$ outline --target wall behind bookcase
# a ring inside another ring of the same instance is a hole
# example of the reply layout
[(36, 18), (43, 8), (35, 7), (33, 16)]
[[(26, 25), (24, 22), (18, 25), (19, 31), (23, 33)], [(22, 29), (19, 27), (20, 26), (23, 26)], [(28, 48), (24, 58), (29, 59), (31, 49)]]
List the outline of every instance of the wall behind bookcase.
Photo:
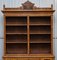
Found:
[[(3, 50), (4, 46), (3, 43), (4, 45), (4, 24), (3, 15), (1, 11), (3, 9), (3, 5), (4, 3), (6, 7), (18, 7), (22, 4), (20, 3), (23, 3), (27, 0), (0, 0), (0, 60), (2, 60), (3, 52), (4, 48)], [(36, 6), (41, 7), (50, 7), (51, 5), (52, 3), (55, 10), (57, 9), (56, 2), (57, 4), (57, 0), (29, 0), (34, 3), (35, 3)], [(55, 60), (57, 60), (57, 56), (56, 58), (57, 54), (57, 18), (56, 14), (57, 10), (54, 14), (54, 26), (53, 24), (54, 30), (53, 31), (54, 37), (53, 42), (54, 42), (53, 46), (54, 44), (54, 50)]]

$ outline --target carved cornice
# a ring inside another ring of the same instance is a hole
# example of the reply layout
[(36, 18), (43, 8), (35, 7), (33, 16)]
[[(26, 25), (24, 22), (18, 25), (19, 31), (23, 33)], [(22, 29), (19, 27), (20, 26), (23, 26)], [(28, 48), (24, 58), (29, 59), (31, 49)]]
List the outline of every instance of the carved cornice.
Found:
[(7, 8), (9, 7), (6, 8), (4, 4), (3, 7), (3, 11), (2, 9), (3, 14), (5, 12), (18, 12), (27, 11), (25, 12), (30, 11), (33, 12), (31, 11), (36, 12), (54, 12), (56, 10), (53, 10), (53, 5), (50, 6), (52, 7), (44, 7), (46, 8), (42, 7), (43, 8), (39, 7), (36, 7), (35, 4), (29, 1), (25, 1), (27, 2), (22, 3), (22, 6), (15, 8)]

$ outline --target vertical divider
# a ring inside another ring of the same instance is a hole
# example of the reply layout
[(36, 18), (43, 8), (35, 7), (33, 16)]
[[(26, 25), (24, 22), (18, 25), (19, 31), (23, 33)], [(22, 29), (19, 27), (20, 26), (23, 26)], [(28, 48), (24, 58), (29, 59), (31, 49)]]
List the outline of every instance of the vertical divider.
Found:
[(28, 45), (28, 49), (27, 53), (29, 54), (30, 46), (30, 39), (29, 35), (30, 37), (29, 32), (29, 16), (27, 16), (27, 37), (28, 43), (27, 47)]

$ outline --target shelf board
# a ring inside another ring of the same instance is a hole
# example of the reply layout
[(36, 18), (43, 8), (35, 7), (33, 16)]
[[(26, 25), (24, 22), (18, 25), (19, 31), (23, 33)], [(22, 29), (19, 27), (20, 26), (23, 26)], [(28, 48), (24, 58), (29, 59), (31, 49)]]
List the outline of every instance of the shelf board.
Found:
[(6, 24), (6, 26), (26, 26), (28, 24)]
[(28, 43), (26, 42), (5, 42), (8, 44), (15, 43), (13, 44), (18, 43)]
[(22, 48), (22, 50), (10, 51), (9, 50), (5, 53), (10, 54), (27, 54), (26, 48), (24, 51)]
[[(34, 41), (30, 42), (31, 43), (50, 43), (50, 41), (44, 41), (46, 42), (41, 41), (43, 42), (34, 42), (36, 41), (32, 42)], [(28, 43), (26, 42), (5, 42), (10, 44), (13, 43)]]
[(8, 35), (15, 35), (18, 34), (16, 35), (24, 34), (28, 34), (26, 33), (5, 33)]
[(52, 24), (30, 24), (30, 26), (50, 26)]
[(43, 41), (35, 42), (37, 41), (33, 41), (29, 43), (50, 43), (50, 41)]
[[(43, 42), (32, 42), (34, 41), (30, 42), (31, 43), (51, 43), (49, 41)], [(10, 44), (13, 43), (28, 43), (26, 42), (5, 42)]]
[(52, 34), (50, 33), (29, 33), (32, 34)]

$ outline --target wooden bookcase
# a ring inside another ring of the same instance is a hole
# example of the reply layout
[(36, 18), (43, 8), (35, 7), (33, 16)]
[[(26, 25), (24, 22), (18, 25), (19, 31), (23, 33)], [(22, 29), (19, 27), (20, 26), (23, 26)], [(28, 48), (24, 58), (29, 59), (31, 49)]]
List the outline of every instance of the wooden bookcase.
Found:
[(2, 11), (4, 14), (4, 53), (3, 60), (36, 60), (34, 59), (39, 60), (54, 60), (53, 49), (53, 15), (54, 9), (53, 11), (53, 7), (52, 5), (50, 9), (50, 7), (48, 8), (38, 8), (34, 6), (34, 4), (29, 1), (26, 1), (26, 2), (22, 4), (22, 7), (16, 8), (5, 8), (5, 5), (4, 8)]

